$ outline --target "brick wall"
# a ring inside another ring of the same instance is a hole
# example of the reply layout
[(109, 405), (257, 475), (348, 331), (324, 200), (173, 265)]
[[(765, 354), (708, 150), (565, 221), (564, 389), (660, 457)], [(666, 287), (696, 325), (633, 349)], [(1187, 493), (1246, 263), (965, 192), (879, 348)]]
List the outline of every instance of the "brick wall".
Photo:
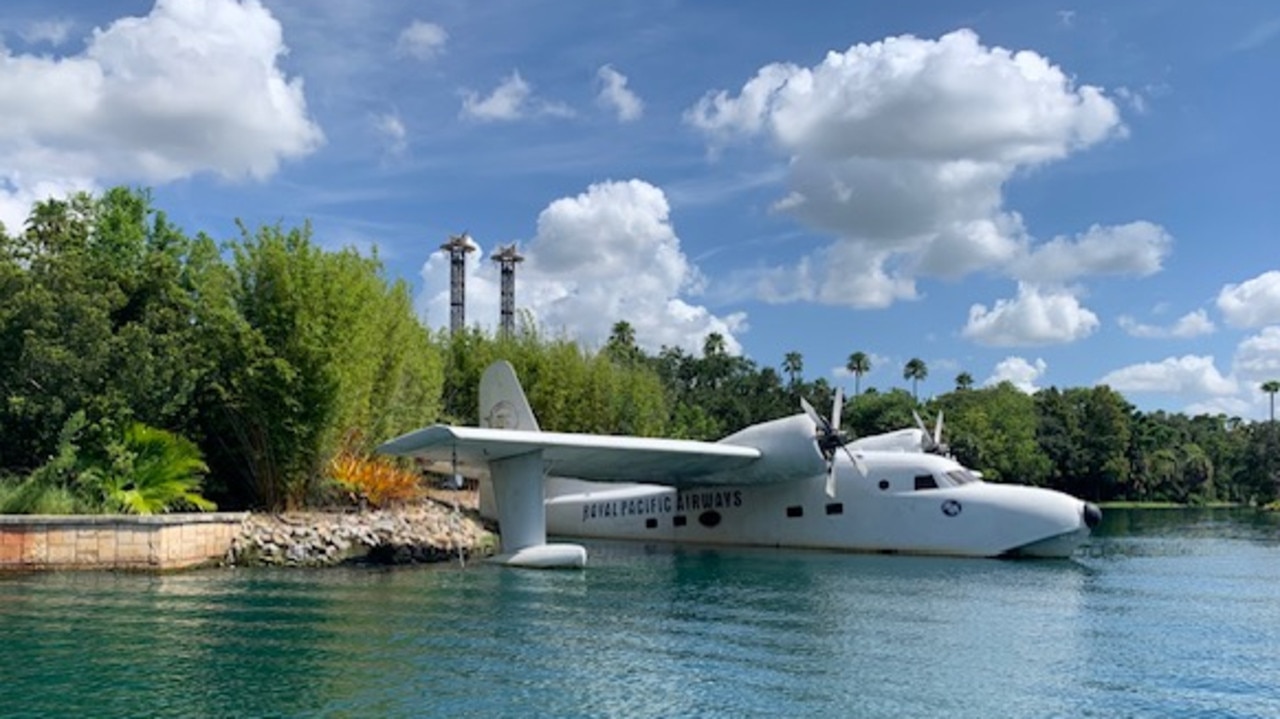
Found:
[(0, 570), (89, 569), (124, 569), (157, 570), (177, 569), (216, 562), (225, 556), (248, 514), (242, 513), (195, 513), (151, 516), (105, 515), (46, 516), (42, 515), (0, 515)]

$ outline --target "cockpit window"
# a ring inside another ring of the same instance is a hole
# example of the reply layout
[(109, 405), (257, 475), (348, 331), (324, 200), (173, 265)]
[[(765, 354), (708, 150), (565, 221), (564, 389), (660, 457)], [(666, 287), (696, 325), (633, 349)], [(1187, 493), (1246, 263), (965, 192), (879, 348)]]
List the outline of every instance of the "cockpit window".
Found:
[(973, 473), (967, 469), (961, 468), (962, 469), (951, 470), (946, 473), (948, 478), (957, 486), (966, 484), (978, 481), (978, 477)]
[(917, 475), (914, 479), (914, 488), (916, 491), (933, 489), (939, 488), (937, 482), (933, 475), (926, 474), (924, 475)]

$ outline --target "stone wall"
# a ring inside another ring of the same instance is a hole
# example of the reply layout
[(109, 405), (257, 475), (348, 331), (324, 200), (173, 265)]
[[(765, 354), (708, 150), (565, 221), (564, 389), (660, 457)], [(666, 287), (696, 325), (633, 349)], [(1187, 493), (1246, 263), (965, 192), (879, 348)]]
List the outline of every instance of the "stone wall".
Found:
[(59, 516), (31, 515), (0, 515), (0, 570), (101, 569), (169, 570), (221, 562), (226, 557), (234, 539), (240, 535), (247, 513), (193, 513), (185, 514), (141, 516), (111, 515), (81, 515)]

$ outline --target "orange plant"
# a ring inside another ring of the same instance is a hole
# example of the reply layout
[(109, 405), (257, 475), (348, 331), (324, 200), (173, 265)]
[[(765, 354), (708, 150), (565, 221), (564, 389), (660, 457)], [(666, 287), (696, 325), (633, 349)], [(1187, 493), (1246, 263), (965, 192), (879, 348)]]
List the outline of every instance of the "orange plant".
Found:
[(332, 457), (330, 468), (333, 478), (347, 490), (353, 498), (366, 500), (371, 506), (382, 507), (415, 499), (420, 495), (419, 475), (414, 472), (405, 470), (386, 459), (362, 456), (345, 450)]

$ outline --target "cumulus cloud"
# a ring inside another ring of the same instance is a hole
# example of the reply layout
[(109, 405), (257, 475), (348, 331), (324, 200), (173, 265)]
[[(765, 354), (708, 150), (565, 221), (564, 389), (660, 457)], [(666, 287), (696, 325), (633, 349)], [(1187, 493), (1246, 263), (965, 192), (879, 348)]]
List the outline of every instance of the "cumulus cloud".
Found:
[(1188, 404), (1183, 410), (1188, 416), (1208, 415), (1212, 416), (1223, 415), (1231, 417), (1246, 417), (1252, 414), (1256, 416), (1258, 408), (1257, 403), (1253, 404), (1239, 397), (1230, 396), (1214, 397)]
[(1122, 392), (1142, 392), (1175, 394), (1190, 398), (1234, 395), (1240, 387), (1234, 378), (1223, 376), (1217, 369), (1211, 356), (1186, 355), (1181, 357), (1170, 357), (1158, 362), (1139, 363), (1115, 370), (1102, 377), (1099, 382)]
[(596, 100), (601, 106), (613, 110), (620, 122), (629, 122), (640, 118), (643, 112), (643, 102), (633, 91), (628, 88), (628, 78), (609, 65), (600, 67), (597, 74), (601, 87)]
[(1245, 338), (1237, 347), (1233, 362), (1233, 373), (1241, 379), (1253, 382), (1259, 382), (1280, 379), (1280, 326), (1265, 327), (1259, 334)]
[(982, 344), (996, 346), (1028, 346), (1067, 343), (1086, 337), (1097, 328), (1099, 321), (1095, 314), (1080, 304), (1078, 299), (1071, 293), (1061, 289), (1045, 289), (1026, 283), (1020, 283), (1016, 299), (1000, 299), (989, 310), (985, 305), (975, 304), (970, 308), (968, 322), (961, 335)]
[(1068, 282), (1090, 275), (1108, 274), (1146, 276), (1159, 271), (1172, 243), (1171, 238), (1162, 227), (1149, 222), (1138, 221), (1118, 226), (1092, 226), (1088, 231), (1073, 239), (1058, 237), (1035, 248), (1012, 263), (1011, 272), (1020, 279), (1040, 283)]
[[(725, 336), (727, 349), (734, 354), (742, 352), (737, 334), (747, 329), (744, 314), (717, 315), (690, 299), (700, 291), (705, 280), (684, 254), (669, 216), (670, 208), (662, 189), (636, 179), (595, 184), (579, 195), (554, 200), (538, 215), (536, 236), (521, 250), (527, 259), (516, 275), (517, 308), (530, 311), (541, 325), (554, 332), (565, 332), (589, 344), (604, 344), (615, 321), (626, 320), (635, 328), (638, 344), (652, 351), (666, 344), (699, 353), (706, 335), (715, 331)], [(468, 256), (467, 313), (470, 322), (492, 327), (497, 322), (499, 293), (496, 269), (477, 252)], [(417, 304), (432, 325), (445, 326), (448, 321), (448, 258), (437, 252), (423, 266), (424, 289)]]
[(571, 117), (574, 111), (566, 105), (533, 97), (531, 85), (524, 80), (516, 70), (511, 75), (503, 79), (489, 95), (482, 97), (477, 93), (469, 91), (464, 94), (461, 115), (484, 122), (507, 121), (514, 121), (537, 115), (546, 115), (560, 117)]
[(397, 38), (396, 46), (397, 52), (422, 60), (430, 60), (443, 52), (449, 36), (443, 27), (437, 24), (419, 20), (415, 20), (404, 29)]
[(1029, 394), (1036, 392), (1039, 388), (1035, 385), (1036, 381), (1043, 376), (1047, 369), (1047, 363), (1039, 357), (1033, 363), (1020, 356), (1010, 356), (999, 362), (994, 369), (992, 375), (983, 382), (984, 386), (994, 386), (1004, 382), (1009, 382), (1023, 392)]
[[(859, 253), (899, 257), (904, 279), (916, 274), (956, 276), (986, 267), (1003, 267), (1019, 257), (1028, 241), (1019, 215), (1003, 208), (1003, 184), (1021, 169), (1064, 158), (1074, 152), (1125, 132), (1116, 105), (1096, 87), (1075, 84), (1070, 76), (1035, 52), (983, 46), (974, 32), (963, 30), (932, 40), (903, 35), (831, 53), (814, 68), (776, 62), (763, 67), (736, 92), (710, 92), (685, 113), (686, 122), (705, 133), (714, 147), (763, 137), (790, 160), (789, 192), (774, 207), (841, 239), (835, 245), (860, 244)], [(880, 292), (883, 282), (845, 282), (812, 291), (824, 301), (860, 306), (877, 305), (879, 300), (861, 294), (864, 287)], [(865, 268), (869, 275), (882, 269), (883, 264)]]
[(1280, 323), (1280, 271), (1270, 270), (1239, 284), (1229, 284), (1223, 287), (1217, 299), (1217, 305), (1225, 320), (1233, 326), (1251, 328)]
[(6, 225), (21, 225), (27, 207), (16, 218), (11, 209), (21, 200), (39, 196), (42, 188), (90, 189), (100, 182), (161, 183), (208, 171), (229, 178), (264, 178), (274, 173), (282, 160), (304, 156), (317, 148), (324, 139), (320, 129), (308, 116), (302, 81), (286, 77), (276, 63), (286, 51), (280, 24), (259, 1), (208, 0), (200, 3), (159, 0), (148, 16), (123, 18), (93, 32), (84, 50), (75, 56), (15, 55), (0, 48), (0, 184)]
[(1216, 327), (1204, 309), (1198, 309), (1183, 316), (1170, 326), (1166, 327), (1157, 325), (1141, 323), (1131, 316), (1123, 315), (1117, 318), (1118, 325), (1130, 336), (1141, 338), (1174, 338), (1185, 339), (1210, 334), (1215, 331)]

